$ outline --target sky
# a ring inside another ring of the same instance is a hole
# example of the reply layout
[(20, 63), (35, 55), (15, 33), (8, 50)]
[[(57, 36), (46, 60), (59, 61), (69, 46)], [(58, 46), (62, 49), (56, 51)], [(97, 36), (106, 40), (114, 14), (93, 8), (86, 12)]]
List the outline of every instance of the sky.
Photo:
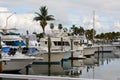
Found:
[[(42, 31), (41, 26), (40, 28), (39, 22), (33, 21), (33, 18), (38, 15), (35, 15), (35, 12), (39, 12), (39, 8), (42, 6), (46, 6), (48, 9), (48, 14), (53, 15), (54, 15), (55, 21), (50, 21), (46, 27), (46, 32), (50, 30), (49, 25), (50, 23), (54, 23), (56, 30), (58, 25), (58, 24), (62, 24), (64, 28), (65, 27), (69, 29), (73, 24), (77, 26), (78, 27), (82, 26), (85, 29), (92, 29), (93, 27), (93, 17), (95, 18), (94, 22), (95, 24), (94, 28), (98, 34), (100, 33), (111, 32), (115, 31), (116, 32), (120, 31), (120, 0), (0, 0), (0, 27), (8, 27), (9, 28), (14, 27), (18, 29), (17, 33), (18, 32), (25, 33), (28, 29), (30, 33), (34, 32), (41, 33)], [(93, 13), (93, 12), (95, 12), (94, 16)], [(7, 26), (6, 25), (7, 23)]]

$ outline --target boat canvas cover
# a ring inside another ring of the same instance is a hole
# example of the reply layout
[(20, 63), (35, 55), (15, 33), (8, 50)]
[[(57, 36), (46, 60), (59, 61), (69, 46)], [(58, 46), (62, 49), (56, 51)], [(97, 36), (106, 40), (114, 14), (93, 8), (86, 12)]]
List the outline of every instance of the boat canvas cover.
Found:
[(33, 47), (34, 48), (29, 48), (28, 51), (28, 53), (33, 53), (37, 51), (37, 49)]
[(6, 53), (10, 51), (10, 47), (2, 47), (2, 52), (5, 52)]
[(18, 45), (25, 46), (26, 45), (22, 40), (21, 43), (18, 41), (13, 41), (12, 44), (12, 46), (20, 46)]

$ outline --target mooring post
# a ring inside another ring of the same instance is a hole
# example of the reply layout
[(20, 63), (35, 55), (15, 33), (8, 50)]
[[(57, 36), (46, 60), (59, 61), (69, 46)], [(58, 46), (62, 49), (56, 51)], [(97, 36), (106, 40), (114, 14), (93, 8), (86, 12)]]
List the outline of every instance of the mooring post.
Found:
[(62, 58), (61, 63), (62, 68), (63, 66), (63, 62), (64, 62)]
[(21, 52), (22, 40), (19, 40), (19, 52)]
[(98, 65), (99, 67), (99, 63), (100, 51), (100, 47), (98, 45), (98, 55), (97, 62), (98, 60)]
[(29, 73), (29, 68), (30, 67), (26, 66), (26, 75), (30, 74)]
[[(0, 38), (0, 59), (2, 59), (2, 49), (1, 40), (1, 36)], [(2, 61), (0, 61), (0, 72), (2, 72)]]
[(48, 37), (48, 76), (50, 76), (51, 72), (50, 68), (51, 70), (51, 50), (50, 52), (51, 44), (51, 39), (49, 35)]
[(71, 52), (72, 50), (71, 55), (71, 64), (73, 67), (73, 39), (71, 39)]
[(102, 46), (101, 45), (102, 49), (102, 59), (103, 57), (104, 47)]
[(61, 36), (61, 51), (63, 51), (63, 38)]
[(105, 64), (103, 63), (104, 59), (103, 61), (104, 55), (104, 47), (102, 45), (102, 64)]
[[(63, 51), (63, 38), (61, 36), (61, 51)], [(61, 61), (61, 66), (63, 66), (63, 58)]]
[(29, 33), (27, 29), (26, 34), (26, 48), (28, 48), (29, 44)]

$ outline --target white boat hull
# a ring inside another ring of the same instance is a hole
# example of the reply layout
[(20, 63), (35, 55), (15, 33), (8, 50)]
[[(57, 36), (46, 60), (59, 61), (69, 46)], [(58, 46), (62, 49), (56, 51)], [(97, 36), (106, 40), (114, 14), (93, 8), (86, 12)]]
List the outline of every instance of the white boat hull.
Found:
[(1, 58), (2, 64), (2, 71), (17, 71), (22, 69), (33, 62), (33, 61), (37, 59), (41, 60), (42, 58), (41, 57), (27, 56), (22, 54), (18, 52), (15, 52), (17, 53), (13, 56), (14, 55), (9, 55), (6, 53), (2, 53), (2, 60)]
[(70, 58), (70, 59), (85, 59), (86, 58), (83, 54), (83, 50), (77, 50), (73, 52), (73, 58), (72, 57), (71, 55)]
[(97, 47), (86, 47), (88, 48), (84, 48), (83, 54), (86, 56), (87, 55), (92, 55), (96, 52), (94, 51), (97, 51)]
[(33, 59), (12, 59), (14, 60), (10, 60), (2, 62), (2, 71), (16, 71), (20, 70), (24, 68), (32, 62), (33, 62)]
[(115, 48), (115, 46), (104, 46), (104, 45), (100, 47), (100, 51), (107, 52), (112, 52)]
[[(97, 51), (104, 52), (110, 52), (114, 51), (114, 48), (115, 50), (117, 45), (96, 45), (97, 49)], [(99, 51), (98, 49), (99, 46)]]
[[(53, 62), (58, 62), (62, 60), (66, 52), (52, 52), (54, 53), (50, 53), (50, 61)], [(48, 62), (48, 53), (44, 53), (42, 54), (38, 55), (40, 54), (36, 55), (44, 58), (42, 61), (44, 62)]]

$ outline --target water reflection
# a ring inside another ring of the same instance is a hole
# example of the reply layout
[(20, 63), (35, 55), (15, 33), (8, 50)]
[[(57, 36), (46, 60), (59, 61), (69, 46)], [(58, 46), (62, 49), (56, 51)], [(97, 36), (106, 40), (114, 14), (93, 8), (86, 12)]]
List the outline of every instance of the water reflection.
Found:
[[(120, 67), (120, 59), (112, 52), (110, 53), (95, 53), (95, 55), (89, 56), (91, 57), (85, 59), (73, 60), (73, 64), (71, 64), (71, 60), (68, 60), (61, 62), (63, 64), (52, 64), (50, 68), (51, 75), (58, 76), (63, 76), (72, 77), (81, 78), (100, 79), (109, 80), (113, 80), (119, 76), (120, 74), (119, 65)], [(36, 65), (36, 66), (31, 68), (31, 70), (32, 70), (30, 74), (37, 75), (35, 74), (40, 75), (48, 75), (48, 65), (46, 64), (42, 65)]]
[[(79, 60), (81, 59), (77, 60), (73, 60), (73, 64), (71, 64), (71, 60), (63, 61), (62, 64), (51, 64), (50, 70), (51, 74), (52, 75), (65, 76), (69, 76), (74, 77), (72, 76), (76, 77), (75, 76), (79, 77), (79, 75), (82, 75), (82, 71), (87, 65), (87, 72), (90, 67), (91, 69), (91, 65), (92, 67), (96, 62), (97, 64), (97, 61), (95, 57), (93, 56), (92, 56), (89, 58), (83, 59)], [(36, 74), (48, 75), (48, 70), (49, 72), (48, 68), (48, 65), (46, 64), (42, 65), (44, 64), (40, 65), (35, 65), (35, 69), (33, 65), (32, 67), (35, 75)]]

